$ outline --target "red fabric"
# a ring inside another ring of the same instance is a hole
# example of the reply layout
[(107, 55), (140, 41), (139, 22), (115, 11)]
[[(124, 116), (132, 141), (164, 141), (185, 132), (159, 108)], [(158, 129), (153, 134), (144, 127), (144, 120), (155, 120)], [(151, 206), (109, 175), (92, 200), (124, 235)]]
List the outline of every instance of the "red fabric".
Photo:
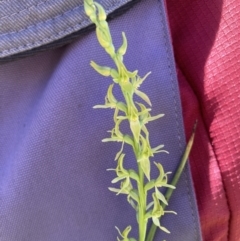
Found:
[(168, 0), (167, 4), (176, 62), (178, 71), (184, 118), (186, 132), (189, 137), (194, 121), (197, 117), (199, 121), (195, 142), (190, 159), (191, 168), (196, 192), (204, 241), (240, 241), (240, 235), (240, 120), (240, 15), (240, 0), (204, 0), (200, 1), (188, 0)]

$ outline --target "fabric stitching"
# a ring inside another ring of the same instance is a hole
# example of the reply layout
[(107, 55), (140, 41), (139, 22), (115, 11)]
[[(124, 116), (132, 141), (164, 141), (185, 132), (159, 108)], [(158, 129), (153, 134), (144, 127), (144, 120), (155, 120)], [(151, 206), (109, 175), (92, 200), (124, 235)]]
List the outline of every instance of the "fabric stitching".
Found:
[[(57, 35), (58, 36), (64, 35), (67, 33), (68, 35), (70, 29), (71, 30), (75, 30), (76, 27), (81, 27), (83, 24), (88, 22), (87, 18), (78, 23), (73, 26), (65, 28), (67, 29), (62, 30), (54, 35), (55, 36), (49, 36), (44, 38), (44, 39), (38, 40), (34, 42), (25, 44), (20, 46), (0, 51), (0, 54), (7, 54), (11, 52), (13, 50), (20, 50), (21, 48), (30, 47), (34, 47), (39, 44), (46, 41), (47, 40), (55, 40)], [(27, 27), (27, 28), (19, 30), (19, 31), (9, 33), (1, 35), (0, 36), (9, 35), (11, 35), (25, 31), (32, 27), (36, 27), (37, 25), (44, 24), (51, 21), (56, 21), (56, 18), (61, 18), (65, 15), (69, 14), (69, 13), (74, 11), (77, 10), (83, 6), (81, 5), (80, 5), (68, 11), (56, 16), (53, 18)], [(109, 6), (106, 10), (106, 11), (110, 11), (117, 5), (118, 5), (121, 0), (117, 0), (117, 1)]]
[(45, 4), (49, 1), (52, 1), (50, 0), (44, 0), (46, 1), (42, 1), (36, 4), (34, 4), (27, 8), (25, 8), (17, 12), (15, 12), (10, 15), (6, 15), (1, 17), (0, 20), (1, 20), (12, 17), (18, 15), (19, 15), (23, 12), (27, 10), (28, 11), (30, 11), (31, 8), (36, 7), (36, 8), (43, 4)]
[[(180, 142), (180, 126), (178, 120), (177, 107), (176, 102), (176, 92), (174, 88), (173, 78), (173, 74), (172, 69), (170, 65), (169, 51), (167, 45), (167, 38), (163, 22), (163, 17), (162, 19), (163, 12), (159, 2), (161, 0), (158, 0), (159, 6), (159, 8), (161, 13), (160, 15), (162, 28), (164, 36), (165, 42), (164, 42), (167, 55), (168, 63), (168, 67), (170, 75), (171, 84), (172, 90), (174, 94), (174, 105), (176, 121), (178, 133), (178, 138), (179, 148), (182, 152), (182, 146)], [(190, 204), (192, 217), (194, 225), (194, 230), (195, 240), (197, 241), (198, 239), (197, 235), (196, 220), (194, 214), (193, 205), (192, 207), (191, 197), (190, 193), (189, 184), (187, 180), (187, 175), (185, 171), (184, 172), (184, 177), (187, 188), (188, 195), (188, 199)]]
[(30, 43), (24, 44), (26, 45), (21, 45), (21, 46), (8, 49), (0, 52), (1, 53), (8, 53), (12, 51), (13, 50), (20, 50), (21, 48), (28, 47), (32, 47), (37, 46), (35, 45), (46, 41), (47, 40), (55, 40), (56, 38), (56, 37), (64, 35), (66, 33), (68, 33), (68, 30), (72, 30), (73, 28), (73, 30), (78, 26), (80, 26), (86, 22), (88, 22), (87, 20), (83, 20), (83, 21), (77, 24), (72, 27), (69, 27), (63, 30), (62, 30), (54, 35), (55, 36), (49, 36), (42, 39), (38, 39), (37, 41)]
[(37, 27), (39, 25), (48, 23), (52, 21), (56, 21), (57, 18), (61, 18), (65, 16), (66, 15), (70, 14), (70, 13), (75, 11), (81, 8), (83, 6), (81, 5), (79, 6), (78, 6), (72, 9), (62, 13), (54, 17), (37, 23), (29, 26), (25, 28), (20, 29), (20, 30), (7, 33), (0, 35), (1, 36), (6, 36), (16, 34), (27, 30), (33, 27)]

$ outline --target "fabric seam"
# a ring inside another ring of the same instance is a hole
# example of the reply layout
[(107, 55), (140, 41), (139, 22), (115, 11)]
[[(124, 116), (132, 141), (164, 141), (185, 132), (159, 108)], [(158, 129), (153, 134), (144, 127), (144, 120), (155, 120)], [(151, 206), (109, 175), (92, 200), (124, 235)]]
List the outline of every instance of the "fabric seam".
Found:
[[(4, 51), (0, 51), (0, 54), (7, 54), (11, 53), (12, 50), (20, 50), (21, 48), (28, 47), (34, 47), (41, 43), (46, 41), (47, 40), (53, 40), (57, 39), (57, 36), (61, 35), (70, 34), (69, 31), (70, 30), (76, 30), (77, 27), (81, 27), (84, 23), (88, 23), (87, 17), (81, 21), (81, 22), (74, 25), (75, 26), (68, 27), (55, 34), (54, 36), (49, 36), (39, 40), (29, 43), (12, 48), (3, 50)], [(75, 11), (81, 8), (83, 6), (81, 5), (58, 15), (53, 18), (40, 22), (37, 23), (33, 25), (28, 26), (28, 27), (17, 31), (4, 34), (0, 35), (0, 37), (3, 36), (9, 36), (17, 34), (21, 32), (26, 31), (31, 28), (34, 28), (41, 24), (45, 24), (52, 21), (56, 21), (57, 18), (63, 18), (64, 15), (67, 15), (74, 11)], [(121, 0), (117, 0), (116, 2), (112, 4), (107, 8), (106, 9), (107, 12), (109, 12), (116, 6), (121, 2)]]
[[(162, 18), (163, 13), (162, 9), (160, 5), (160, 0), (156, 0), (159, 4), (159, 8), (161, 13), (160, 16), (162, 28), (164, 36), (164, 43), (167, 55), (168, 63), (168, 67), (170, 75), (170, 78), (172, 90), (174, 94), (173, 96), (174, 102), (175, 117), (176, 117), (175, 121), (176, 121), (178, 133), (178, 138), (179, 148), (182, 153), (183, 149), (183, 148), (180, 142), (180, 132), (179, 130), (180, 128), (178, 120), (178, 116), (176, 104), (176, 92), (174, 87), (173, 78), (173, 74), (172, 69), (170, 64), (169, 51), (168, 47), (167, 46), (167, 42), (166, 29), (164, 28), (163, 17)], [(184, 178), (187, 188), (188, 195), (188, 199), (190, 204), (192, 217), (194, 225), (194, 231), (195, 239), (196, 241), (198, 240), (197, 235), (196, 221), (195, 219), (193, 207), (190, 193), (189, 184), (187, 179), (187, 175), (185, 170), (184, 173)]]
[(43, 4), (45, 4), (50, 1), (52, 0), (46, 0), (44, 1), (39, 2), (36, 4), (34, 4), (27, 8), (25, 8), (17, 12), (12, 13), (11, 15), (7, 15), (3, 16), (0, 18), (1, 20), (4, 19), (12, 17), (17, 15), (21, 15), (21, 13), (27, 10), (28, 12), (31, 8), (35, 7), (37, 8), (39, 6)]
[(6, 36), (10, 35), (9, 36), (23, 32), (30, 29), (31, 28), (36, 27), (36, 29), (38, 25), (45, 24), (49, 22), (56, 21), (57, 21), (59, 17), (60, 19), (64, 17), (66, 15), (68, 15), (73, 12), (81, 8), (82, 6), (83, 5), (78, 5), (80, 6), (74, 7), (74, 8), (62, 13), (57, 15), (52, 18), (42, 21), (32, 25), (29, 25), (28, 27), (20, 29), (21, 30), (5, 33), (0, 35), (1, 36)]

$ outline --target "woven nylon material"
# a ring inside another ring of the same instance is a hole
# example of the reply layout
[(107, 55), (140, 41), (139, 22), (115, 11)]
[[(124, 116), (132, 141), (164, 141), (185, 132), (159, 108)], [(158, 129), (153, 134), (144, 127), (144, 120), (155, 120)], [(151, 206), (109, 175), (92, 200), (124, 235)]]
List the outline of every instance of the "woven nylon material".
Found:
[[(93, 58), (99, 64), (112, 66), (112, 62), (96, 41), (95, 32), (86, 34), (70, 45), (0, 66), (0, 115), (2, 119), (0, 125), (0, 232), (1, 241), (31, 240), (38, 241), (100, 241), (111, 241), (116, 240), (117, 233), (114, 227), (116, 224), (122, 231), (128, 224), (133, 226), (132, 235), (137, 237), (137, 228), (135, 214), (123, 195), (117, 196), (107, 189), (115, 175), (113, 172), (106, 172), (107, 168), (115, 167), (114, 156), (121, 146), (114, 143), (102, 143), (101, 139), (108, 137), (107, 131), (113, 127), (112, 110), (93, 110), (92, 106), (103, 103), (106, 92), (111, 80), (100, 76), (88, 65)], [(152, 98), (153, 114), (165, 113), (165, 117), (149, 124), (152, 147), (163, 143), (170, 154), (160, 154), (153, 160), (162, 162), (166, 171), (175, 171), (185, 147), (185, 142), (178, 86), (163, 1), (150, 0), (141, 2), (125, 14), (110, 22), (114, 42), (118, 47), (121, 42), (121, 30), (126, 32), (129, 48), (124, 61), (131, 71), (137, 69), (142, 76), (151, 70), (152, 74), (141, 87)], [(189, 167), (187, 167), (169, 204), (169, 209), (177, 212), (178, 216), (165, 215), (160, 223), (172, 231), (171, 236), (158, 230), (156, 240), (187, 241), (201, 241), (197, 210)], [(126, 166), (132, 168), (136, 167), (136, 162), (131, 151), (126, 147)], [(158, 174), (156, 168), (151, 171), (153, 177)], [(115, 96), (122, 98), (116, 90)]]

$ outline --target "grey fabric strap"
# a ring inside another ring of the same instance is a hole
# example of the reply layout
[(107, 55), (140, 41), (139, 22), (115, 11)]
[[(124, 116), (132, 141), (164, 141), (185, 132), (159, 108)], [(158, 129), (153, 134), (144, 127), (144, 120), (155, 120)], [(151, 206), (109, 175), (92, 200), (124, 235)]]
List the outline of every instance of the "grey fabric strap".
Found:
[[(101, 139), (109, 136), (107, 132), (113, 125), (110, 110), (93, 110), (92, 106), (103, 103), (106, 92), (111, 80), (101, 77), (88, 66), (91, 59), (102, 65), (112, 65), (111, 61), (97, 43), (95, 33), (92, 31), (80, 37), (69, 45), (0, 66), (0, 214), (0, 241), (111, 241), (116, 240), (117, 233), (113, 226), (118, 226), (122, 231), (128, 224), (133, 226), (132, 234), (137, 237), (135, 213), (127, 203), (125, 196), (116, 196), (107, 190), (115, 174), (106, 172), (107, 168), (115, 167), (114, 157), (120, 146), (116, 144), (102, 144)], [(129, 48), (125, 58), (126, 65), (132, 70), (138, 69), (141, 76), (152, 70), (151, 75), (141, 87), (151, 98), (154, 110), (152, 114), (165, 113), (165, 117), (149, 125), (152, 146), (165, 144), (165, 149), (169, 150), (170, 155), (160, 154), (153, 160), (162, 162), (166, 171), (175, 171), (185, 147), (185, 139), (178, 86), (168, 25), (163, 1), (155, 0), (142, 0), (126, 13), (110, 22), (114, 42), (119, 46), (121, 41), (121, 30), (126, 32)], [(2, 19), (1, 26), (3, 33), (0, 39), (2, 56), (28, 50), (61, 38), (89, 24), (82, 12), (81, 1), (59, 1), (23, 1), (1, 2)], [(187, 241), (202, 241), (198, 213), (189, 167), (188, 165), (169, 204), (169, 209), (179, 213), (176, 217), (169, 215), (163, 217), (161, 224), (171, 230), (171, 236), (162, 232), (157, 232), (156, 240)], [(128, 1), (109, 1), (103, 2), (110, 12)], [(126, 149), (127, 165), (133, 168), (136, 164), (130, 150)], [(152, 177), (159, 173), (153, 167)], [(117, 99), (121, 97), (116, 93)]]
[[(23, 1), (15, 0), (10, 1), (0, 1), (0, 58), (2, 58), (13, 55), (42, 46), (46, 45), (55, 41), (63, 38), (89, 25), (89, 20), (83, 12), (83, 0), (71, 0), (67, 1), (63, 0), (27, 0)], [(106, 0), (100, 1), (104, 6), (108, 14), (132, 1), (130, 0)]]
[[(10, 52), (7, 56), (0, 57), (0, 64), (2, 64), (13, 61), (30, 56), (34, 55), (34, 54), (62, 46), (69, 43), (73, 42), (78, 37), (94, 29), (95, 27), (94, 25), (90, 23), (91, 24), (84, 27), (83, 25), (79, 30), (78, 30), (68, 35), (64, 36), (61, 38), (57, 38), (52, 41), (54, 42), (45, 43), (47, 44), (43, 43), (42, 45), (35, 47), (33, 46), (26, 50), (20, 50), (20, 49), (15, 53), (11, 54)], [(136, 4), (138, 2), (142, 0), (131, 0), (117, 8), (113, 11), (108, 14), (108, 21), (117, 17), (123, 14)], [(27, 42), (28, 41), (32, 40), (28, 37), (27, 38)]]

